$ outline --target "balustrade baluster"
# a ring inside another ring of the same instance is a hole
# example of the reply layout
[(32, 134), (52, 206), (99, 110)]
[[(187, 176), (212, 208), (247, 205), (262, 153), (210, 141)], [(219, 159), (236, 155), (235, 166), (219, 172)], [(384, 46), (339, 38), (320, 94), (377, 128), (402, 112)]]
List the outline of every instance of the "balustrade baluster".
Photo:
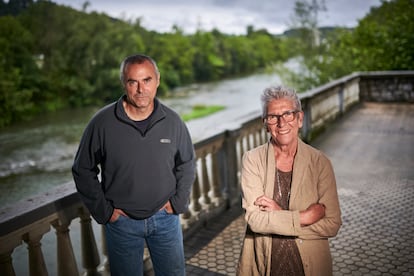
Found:
[(81, 237), (82, 259), (82, 263), (85, 270), (85, 275), (97, 275), (98, 271), (97, 269), (100, 263), (100, 259), (93, 230), (92, 227), (90, 215), (84, 208), (80, 208), (79, 212), (81, 228)]
[(29, 272), (31, 276), (44, 276), (48, 275), (47, 269), (45, 263), (43, 254), (41, 248), (41, 244), (40, 240), (42, 239), (44, 233), (48, 232), (50, 229), (50, 225), (43, 225), (42, 229), (35, 229), (38, 231), (34, 232), (26, 233), (23, 238), (28, 246), (29, 260)]
[(13, 265), (13, 260), (12, 256), (14, 249), (22, 244), (22, 242), (21, 235), (5, 235), (0, 238), (0, 275), (9, 276), (15, 276), (15, 273)]
[(197, 174), (192, 188), (192, 192), (191, 196), (192, 196), (191, 202), (192, 208), (190, 209), (196, 213), (200, 212), (202, 208), (202, 207), (199, 201), (201, 196), (200, 184), (198, 175)]
[(229, 132), (228, 139), (225, 140), (223, 145), (224, 151), (224, 155), (225, 157), (224, 162), (226, 162), (226, 175), (227, 195), (230, 205), (238, 203), (240, 193), (240, 189), (238, 173), (239, 172), (238, 161), (238, 156), (237, 152), (238, 146), (238, 137), (239, 131), (232, 131), (234, 132)]
[(263, 144), (267, 142), (269, 138), (268, 133), (268, 132), (262, 129), (260, 133), (261, 133), (261, 144)]
[(258, 138), (259, 132), (255, 129), (253, 129), (253, 134), (252, 132), (253, 138), (253, 148), (258, 146), (259, 142), (258, 140), (260, 139)]
[(189, 210), (182, 215), (182, 217), (184, 220), (188, 220), (192, 217), (192, 213), (196, 214), (200, 212), (201, 208), (201, 204), (199, 203), (200, 195), (200, 186), (198, 179), (198, 175), (196, 174), (194, 183), (193, 184), (191, 191), (190, 197), (190, 201)]
[(255, 139), (256, 133), (254, 128), (251, 128), (249, 131), (250, 135), (249, 133), (249, 150), (253, 149), (255, 146)]
[(203, 153), (203, 155), (201, 158), (201, 165), (202, 185), (202, 197), (201, 195), (202, 202), (205, 206), (203, 207), (206, 208), (207, 210), (210, 208), (211, 200), (209, 196), (210, 186), (208, 174), (207, 161), (207, 157), (206, 153)]
[(104, 259), (102, 263), (101, 271), (108, 272), (110, 271), (109, 263), (108, 258), (108, 254), (106, 238), (106, 234), (104, 225), (102, 225), (101, 228), (101, 238), (102, 254), (104, 257)]
[(212, 196), (216, 206), (219, 206), (223, 201), (223, 197), (221, 192), (220, 173), (218, 165), (218, 152), (215, 150), (213, 150), (212, 155), (212, 160), (211, 158), (212, 166)]
[(246, 151), (246, 149), (247, 147), (245, 146), (246, 142), (246, 136), (244, 135), (243, 134), (240, 138), (239, 142), (240, 150), (240, 164), (239, 168), (241, 168), (241, 160), (243, 156)]
[(13, 268), (11, 255), (13, 251), (11, 251), (1, 254), (0, 255), (0, 275), (9, 276), (15, 276), (15, 272)]
[(66, 223), (58, 220), (56, 220), (51, 223), (56, 230), (57, 242), (57, 255), (58, 275), (62, 276), (66, 276), (79, 275), (77, 267), (76, 259), (74, 254), (72, 245), (69, 233), (69, 228), (70, 222)]
[(245, 144), (246, 142), (245, 152), (249, 151), (251, 148), (251, 135), (249, 131), (245, 136)]

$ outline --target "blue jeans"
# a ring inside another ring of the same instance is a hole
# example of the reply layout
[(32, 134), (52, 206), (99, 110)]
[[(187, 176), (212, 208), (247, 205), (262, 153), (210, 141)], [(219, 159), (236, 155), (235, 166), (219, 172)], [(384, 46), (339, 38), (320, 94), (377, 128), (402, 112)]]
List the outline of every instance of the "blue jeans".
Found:
[(137, 220), (129, 218), (121, 215), (115, 222), (106, 224), (105, 228), (111, 276), (124, 276), (143, 275), (143, 255), (145, 242), (149, 250), (155, 275), (172, 275), (176, 276), (185, 275), (185, 264), (182, 231), (179, 216), (174, 214), (168, 214), (165, 210), (161, 210), (147, 219)]

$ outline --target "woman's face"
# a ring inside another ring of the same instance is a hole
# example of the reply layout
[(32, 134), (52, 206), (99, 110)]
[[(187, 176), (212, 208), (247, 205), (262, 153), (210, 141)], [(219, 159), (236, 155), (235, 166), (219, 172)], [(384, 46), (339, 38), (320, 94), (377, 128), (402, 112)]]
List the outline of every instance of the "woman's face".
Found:
[(297, 142), (299, 131), (303, 124), (303, 112), (297, 111), (294, 106), (294, 104), (291, 100), (287, 99), (279, 99), (273, 100), (268, 104), (267, 112), (267, 116), (265, 120), (268, 130), (272, 137), (272, 139), (280, 145), (289, 145)]

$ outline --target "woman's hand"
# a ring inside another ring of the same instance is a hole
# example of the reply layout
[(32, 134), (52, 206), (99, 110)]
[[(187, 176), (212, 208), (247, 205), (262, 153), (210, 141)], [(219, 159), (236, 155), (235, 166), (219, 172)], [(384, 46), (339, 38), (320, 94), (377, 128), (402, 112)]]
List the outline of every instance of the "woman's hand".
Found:
[(282, 210), (282, 208), (272, 199), (264, 195), (262, 195), (255, 200), (254, 205), (258, 206), (261, 211), (275, 211)]
[(300, 211), (300, 220), (301, 226), (305, 226), (310, 225), (318, 221), (324, 217), (325, 215), (325, 208), (326, 208), (324, 204), (316, 203), (314, 203), (309, 206), (306, 210), (302, 211)]
[[(299, 212), (300, 216), (300, 220), (301, 226), (305, 226), (310, 225), (322, 219), (325, 215), (325, 204), (315, 203), (310, 205), (307, 209)], [(264, 195), (262, 195), (255, 200), (254, 205), (258, 206), (261, 211), (268, 211), (266, 212), (275, 211), (283, 210), (274, 200)]]

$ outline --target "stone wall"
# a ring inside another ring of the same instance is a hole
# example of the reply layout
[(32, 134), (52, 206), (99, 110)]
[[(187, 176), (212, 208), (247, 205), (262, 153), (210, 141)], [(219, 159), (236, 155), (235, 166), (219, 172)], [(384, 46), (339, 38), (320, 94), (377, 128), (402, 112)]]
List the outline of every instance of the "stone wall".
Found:
[(361, 101), (388, 102), (414, 102), (414, 71), (389, 71), (385, 72), (374, 72), (360, 73), (360, 97)]

